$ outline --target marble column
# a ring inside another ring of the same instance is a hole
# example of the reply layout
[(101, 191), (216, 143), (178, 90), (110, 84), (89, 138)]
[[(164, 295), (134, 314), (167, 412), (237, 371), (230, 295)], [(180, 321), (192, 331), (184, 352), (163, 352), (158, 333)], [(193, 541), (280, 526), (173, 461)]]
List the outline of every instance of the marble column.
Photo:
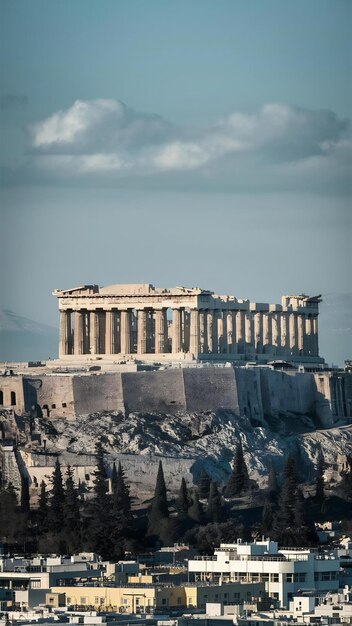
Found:
[(208, 309), (206, 318), (207, 326), (207, 335), (208, 353), (212, 353), (214, 352), (213, 345), (213, 335), (214, 315), (213, 310), (209, 310)]
[(297, 315), (295, 312), (291, 312), (290, 314), (289, 312), (289, 340), (290, 352), (293, 356), (297, 354), (297, 348), (298, 344), (297, 339)]
[(82, 311), (76, 310), (74, 313), (74, 354), (79, 355), (83, 354), (83, 318)]
[(225, 314), (227, 318), (227, 353), (236, 353), (236, 328), (235, 315), (233, 311), (227, 311)]
[(219, 311), (218, 330), (219, 353), (228, 353), (228, 347), (227, 324), (227, 311), (221, 310), (223, 311)]
[(121, 354), (131, 354), (131, 333), (130, 314), (130, 310), (122, 310), (120, 314), (120, 334)]
[(258, 353), (262, 353), (263, 351), (263, 320), (262, 313), (258, 311), (254, 313), (254, 340), (255, 352)]
[(318, 335), (318, 317), (316, 314), (313, 318), (313, 356), (318, 356), (319, 354)]
[(137, 311), (137, 354), (143, 354), (147, 352), (147, 309), (142, 309)]
[(268, 353), (272, 352), (272, 317), (271, 313), (263, 313), (263, 352), (267, 354)]
[(314, 328), (313, 319), (311, 315), (307, 315), (309, 316), (306, 316), (305, 325), (304, 348), (304, 354), (307, 356), (312, 356), (313, 340), (313, 334)]
[(172, 354), (176, 354), (181, 352), (181, 309), (173, 309), (172, 312)]
[(114, 339), (115, 321), (115, 314), (113, 310), (107, 310), (105, 313), (106, 317), (105, 322), (105, 354), (113, 354), (115, 351)]
[(305, 328), (304, 319), (302, 314), (297, 314), (297, 342), (298, 354), (303, 356), (304, 352), (304, 336)]
[(271, 342), (272, 350), (274, 354), (278, 354), (282, 353), (281, 340), (281, 328), (282, 312), (273, 312), (271, 315)]
[(245, 351), (245, 311), (241, 310), (236, 313), (236, 330), (237, 348), (238, 352), (243, 354)]
[(220, 312), (218, 309), (214, 309), (213, 315), (212, 334), (212, 353), (218, 354), (219, 350), (219, 338), (218, 327), (218, 323)]
[(246, 352), (253, 352), (254, 350), (253, 324), (253, 316), (251, 311), (246, 311), (245, 318), (245, 336)]
[(190, 339), (189, 343), (190, 347), (189, 352), (197, 357), (199, 350), (199, 313), (196, 309), (190, 311)]
[(166, 309), (159, 309), (154, 311), (155, 325), (155, 354), (161, 354), (165, 353), (165, 347), (166, 325)]
[(93, 355), (98, 354), (99, 348), (98, 349), (99, 343), (99, 322), (98, 313), (95, 311), (91, 311), (90, 314), (90, 354)]
[(208, 350), (207, 345), (207, 330), (206, 311), (200, 309), (199, 314), (199, 337), (200, 349), (200, 353), (207, 353)]
[(68, 315), (66, 310), (60, 310), (59, 315), (59, 357), (63, 356), (68, 354)]
[(290, 346), (289, 339), (288, 316), (289, 314), (286, 312), (282, 312), (280, 318), (281, 316), (280, 322), (281, 320), (281, 349), (280, 351), (282, 354), (287, 356), (289, 353), (289, 344)]

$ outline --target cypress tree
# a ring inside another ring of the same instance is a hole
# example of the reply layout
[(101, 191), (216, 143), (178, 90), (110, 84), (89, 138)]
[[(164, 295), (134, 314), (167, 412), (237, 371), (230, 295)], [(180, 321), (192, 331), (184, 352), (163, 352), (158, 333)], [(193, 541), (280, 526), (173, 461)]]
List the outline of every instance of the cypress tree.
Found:
[(73, 475), (73, 471), (69, 465), (66, 472), (65, 493), (64, 511), (65, 515), (65, 533), (68, 546), (69, 552), (76, 553), (81, 549), (81, 524), (78, 491), (74, 484)]
[(198, 486), (198, 491), (199, 497), (201, 500), (208, 499), (209, 495), (210, 483), (210, 478), (206, 471), (202, 470), (199, 481)]
[(133, 518), (131, 508), (131, 499), (128, 485), (126, 483), (125, 473), (120, 462), (116, 474), (116, 480), (114, 490), (112, 496), (112, 528), (111, 535), (114, 548), (113, 556), (118, 559), (123, 557), (124, 552), (123, 548), (126, 540), (131, 534), (133, 530)]
[(224, 515), (223, 507), (221, 500), (221, 496), (215, 481), (211, 481), (210, 486), (208, 502), (207, 509), (207, 516), (209, 521), (217, 523), (223, 521)]
[(188, 510), (188, 516), (196, 523), (200, 525), (204, 523), (205, 519), (204, 510), (202, 504), (201, 505), (199, 498), (198, 493), (199, 492), (195, 491), (193, 497), (192, 503), (189, 509)]
[(178, 497), (176, 502), (176, 506), (177, 514), (179, 519), (186, 519), (188, 516), (188, 510), (191, 504), (185, 479), (182, 476), (181, 484)]
[(225, 490), (225, 495), (230, 498), (242, 496), (248, 488), (249, 482), (248, 470), (244, 458), (243, 451), (241, 442), (238, 442), (235, 456), (233, 470)]
[(269, 471), (268, 480), (268, 484), (269, 498), (271, 502), (276, 502), (278, 498), (279, 492), (279, 490), (277, 478), (273, 465), (271, 464)]
[(167, 497), (167, 493), (164, 476), (162, 463), (160, 460), (158, 471), (154, 495), (149, 515), (148, 524), (148, 534), (158, 533), (158, 528), (161, 520), (169, 517)]
[(48, 520), (49, 524), (49, 530), (55, 533), (60, 533), (64, 526), (64, 502), (65, 498), (64, 494), (63, 481), (60, 463), (57, 458), (54, 470), (51, 480), (52, 486), (50, 499)]
[(30, 511), (30, 506), (29, 485), (29, 481), (27, 477), (25, 476), (21, 476), (21, 511), (26, 514), (28, 515)]
[(316, 485), (316, 491), (315, 496), (317, 501), (321, 504), (323, 503), (325, 495), (324, 490), (325, 481), (324, 480), (324, 470), (325, 466), (324, 461), (322, 454), (319, 454), (317, 465), (316, 476), (315, 487)]
[(130, 518), (131, 516), (131, 502), (130, 491), (126, 481), (125, 471), (122, 467), (120, 460), (119, 462), (117, 474), (115, 493), (116, 493), (117, 500), (124, 514), (124, 516)]
[(262, 513), (262, 530), (264, 534), (270, 534), (271, 531), (273, 526), (274, 518), (274, 513), (273, 506), (272, 502), (268, 499), (267, 499), (264, 504), (264, 505)]
[(117, 472), (115, 463), (114, 461), (113, 465), (111, 477), (111, 489), (113, 493), (116, 491), (117, 481)]
[(276, 517), (274, 523), (274, 533), (277, 540), (285, 545), (289, 545), (293, 542), (291, 538), (295, 531), (295, 520), (298, 489), (298, 480), (295, 460), (293, 456), (289, 455), (285, 463), (283, 472), (284, 476), (284, 480), (279, 500), (279, 505)]
[(108, 488), (107, 477), (104, 460), (104, 450), (100, 441), (96, 446), (96, 452), (97, 468), (94, 473), (94, 498), (92, 504), (92, 514), (90, 527), (91, 539), (94, 549), (97, 553), (101, 554), (103, 558), (110, 558), (112, 549), (112, 540), (111, 529), (112, 525), (110, 500), (108, 494)]
[(39, 530), (40, 534), (47, 531), (48, 525), (48, 497), (46, 489), (46, 483), (42, 480), (40, 487), (39, 506), (38, 510), (38, 514)]

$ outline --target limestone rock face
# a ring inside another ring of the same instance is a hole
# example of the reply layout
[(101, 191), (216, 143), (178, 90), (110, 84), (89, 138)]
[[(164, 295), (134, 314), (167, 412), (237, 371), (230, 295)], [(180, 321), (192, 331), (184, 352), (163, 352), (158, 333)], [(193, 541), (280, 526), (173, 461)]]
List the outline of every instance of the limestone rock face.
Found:
[(31, 477), (35, 476), (37, 482), (51, 474), (58, 453), (63, 466), (70, 464), (76, 467), (76, 476), (81, 482), (92, 478), (95, 462), (94, 454), (96, 442), (101, 438), (111, 467), (114, 460), (120, 460), (123, 464), (134, 494), (141, 500), (150, 498), (154, 486), (159, 460), (163, 461), (165, 474), (170, 491), (176, 493), (183, 475), (189, 484), (197, 483), (201, 470), (206, 469), (210, 476), (221, 483), (226, 481), (230, 473), (237, 442), (241, 440), (251, 479), (265, 488), (269, 467), (272, 462), (280, 477), (284, 458), (289, 451), (295, 454), (303, 482), (314, 481), (315, 467), (321, 452), (329, 469), (326, 473), (326, 481), (339, 481), (343, 462), (348, 456), (352, 456), (352, 425), (342, 424), (330, 429), (316, 430), (310, 417), (293, 415), (281, 419), (277, 417), (271, 427), (253, 426), (249, 418), (235, 415), (229, 411), (221, 410), (216, 412), (167, 414), (131, 413), (127, 416), (119, 413), (97, 413), (78, 417), (75, 421), (41, 418), (35, 419), (35, 432), (45, 440), (45, 453), (34, 445), (24, 460)]

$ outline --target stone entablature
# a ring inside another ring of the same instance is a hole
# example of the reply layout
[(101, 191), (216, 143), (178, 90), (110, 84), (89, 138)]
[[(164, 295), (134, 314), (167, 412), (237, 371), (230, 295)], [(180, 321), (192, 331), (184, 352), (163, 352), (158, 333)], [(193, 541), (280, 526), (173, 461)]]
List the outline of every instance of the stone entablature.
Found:
[(60, 323), (59, 358), (80, 355), (94, 356), (129, 355), (168, 355), (172, 359), (182, 358), (186, 355), (193, 359), (223, 358), (225, 354), (229, 360), (252, 359), (258, 355), (279, 356), (284, 359), (320, 361), (318, 347), (318, 319), (320, 296), (283, 296), (281, 304), (254, 303), (226, 295), (217, 295), (207, 289), (178, 287), (169, 289), (156, 288), (150, 284), (127, 284), (103, 287), (88, 285), (66, 290), (54, 290), (53, 295), (59, 299)]

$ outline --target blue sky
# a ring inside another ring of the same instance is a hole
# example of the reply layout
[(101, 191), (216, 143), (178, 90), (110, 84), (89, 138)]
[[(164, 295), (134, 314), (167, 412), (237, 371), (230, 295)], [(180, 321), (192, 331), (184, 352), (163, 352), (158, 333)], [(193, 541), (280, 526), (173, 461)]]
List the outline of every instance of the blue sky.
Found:
[[(2, 221), (0, 258), (9, 267), (2, 290), (2, 305), (42, 322), (56, 324), (55, 300), (50, 295), (51, 288), (71, 286), (79, 282), (150, 282), (167, 286), (178, 284), (198, 285), (258, 301), (278, 301), (282, 293), (321, 292), (332, 302), (346, 303), (345, 295), (351, 291), (351, 89), (351, 2), (347, 0), (266, 0), (177, 0), (74, 0), (48, 1), (2, 0), (0, 44), (1, 75), (0, 112), (2, 188), (0, 194)], [(329, 323), (339, 334), (326, 340), (327, 358), (345, 359), (351, 351), (351, 324)]]

